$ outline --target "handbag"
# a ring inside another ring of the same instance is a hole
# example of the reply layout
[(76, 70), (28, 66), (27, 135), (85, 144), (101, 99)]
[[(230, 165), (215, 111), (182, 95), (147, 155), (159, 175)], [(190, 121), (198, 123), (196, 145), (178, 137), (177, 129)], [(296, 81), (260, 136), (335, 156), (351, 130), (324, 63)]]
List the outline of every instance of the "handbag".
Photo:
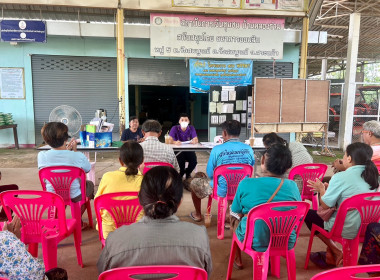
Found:
[(332, 215), (336, 210), (337, 208), (335, 207), (331, 207), (327, 209), (323, 208), (321, 207), (323, 206), (319, 206), (317, 212), (317, 214), (321, 217), (323, 221), (328, 221)]

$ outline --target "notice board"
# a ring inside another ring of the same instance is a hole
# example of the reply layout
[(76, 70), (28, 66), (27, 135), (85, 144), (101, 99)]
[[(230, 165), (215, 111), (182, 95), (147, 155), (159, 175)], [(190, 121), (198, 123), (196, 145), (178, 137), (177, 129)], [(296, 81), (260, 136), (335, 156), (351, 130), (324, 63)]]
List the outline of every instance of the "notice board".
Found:
[[(211, 86), (210, 88), (209, 113), (210, 111), (209, 126), (212, 127), (219, 127), (224, 121), (229, 120), (236, 120), (240, 122), (242, 127), (247, 127), (247, 123), (250, 123), (251, 119), (251, 114), (248, 115), (248, 112), (252, 112), (247, 108), (249, 107), (247, 98), (248, 92), (249, 87), (245, 86)], [(250, 99), (252, 98), (250, 95)]]
[[(277, 132), (305, 132), (322, 131), (328, 122), (329, 95), (330, 81), (313, 80), (293, 79), (256, 78), (253, 93), (253, 106), (252, 123), (258, 133)], [(252, 126), (252, 136), (255, 129)]]

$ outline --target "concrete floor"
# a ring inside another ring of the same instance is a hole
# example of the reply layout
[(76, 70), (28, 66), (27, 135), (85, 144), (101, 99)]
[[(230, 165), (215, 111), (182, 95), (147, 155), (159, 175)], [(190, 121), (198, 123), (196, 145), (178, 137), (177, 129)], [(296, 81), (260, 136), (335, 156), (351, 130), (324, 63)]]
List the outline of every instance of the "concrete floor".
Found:
[[(75, 249), (73, 245), (73, 238), (70, 237), (59, 244), (58, 251), (58, 266), (67, 269), (70, 280), (89, 279), (97, 279), (98, 275), (96, 264), (101, 251), (101, 245), (99, 240), (97, 231), (94, 229), (83, 231), (82, 255), (83, 255), (84, 268), (80, 268), (77, 264)], [(225, 279), (227, 271), (227, 267), (231, 243), (231, 236), (228, 230), (223, 241), (216, 238), (216, 219), (217, 205), (214, 200), (212, 208), (212, 212), (213, 216), (211, 225), (208, 229), (213, 262), (213, 271), (210, 279), (214, 280), (219, 279)], [(21, 189), (40, 190), (40, 186), (37, 167), (29, 168), (1, 168), (2, 176), (1, 184), (17, 184)], [(309, 279), (314, 275), (322, 271), (312, 263), (309, 264), (309, 270), (303, 269), (310, 232), (304, 224), (301, 230), (299, 238), (297, 242), (296, 249), (297, 279)], [(113, 159), (103, 159), (98, 155), (99, 160), (96, 166), (97, 185), (101, 177), (105, 172), (118, 169), (117, 158)], [(193, 222), (189, 216), (189, 214), (193, 209), (190, 192), (185, 191), (182, 203), (177, 214), (182, 221)], [(252, 279), (252, 259), (243, 253), (243, 258), (244, 270), (240, 270), (233, 269), (232, 279)], [(208, 155), (203, 153), (199, 153), (198, 158), (198, 171), (205, 171)], [(318, 238), (314, 239), (313, 251), (321, 251), (326, 248)], [(281, 265), (281, 279), (287, 279), (286, 266), (286, 262), (282, 258)], [(207, 200), (203, 199), (203, 210), (206, 208)], [(278, 279), (270, 275), (267, 279)], [(42, 258), (41, 249), (38, 256)], [(87, 219), (86, 213), (83, 220)], [(95, 213), (93, 209), (93, 215), (95, 218)]]

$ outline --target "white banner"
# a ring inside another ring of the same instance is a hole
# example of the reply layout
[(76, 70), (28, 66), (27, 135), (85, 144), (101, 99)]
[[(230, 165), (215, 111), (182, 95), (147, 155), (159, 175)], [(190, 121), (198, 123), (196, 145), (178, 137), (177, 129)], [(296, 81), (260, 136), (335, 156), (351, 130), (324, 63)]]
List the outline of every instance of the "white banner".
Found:
[(173, 0), (172, 5), (174, 7), (194, 7), (215, 8), (235, 8), (240, 9), (241, 5), (240, 0), (225, 1), (221, 0)]
[(195, 15), (165, 14), (152, 14), (150, 20), (150, 42), (151, 56), (178, 57), (213, 58), (256, 59), (282, 59), (283, 55), (283, 41), (284, 19), (255, 18), (237, 17), (210, 17)]
[(305, 4), (304, 6), (304, 4), (305, 0), (242, 0), (242, 9), (255, 9), (276, 10), (297, 11), (304, 11)]

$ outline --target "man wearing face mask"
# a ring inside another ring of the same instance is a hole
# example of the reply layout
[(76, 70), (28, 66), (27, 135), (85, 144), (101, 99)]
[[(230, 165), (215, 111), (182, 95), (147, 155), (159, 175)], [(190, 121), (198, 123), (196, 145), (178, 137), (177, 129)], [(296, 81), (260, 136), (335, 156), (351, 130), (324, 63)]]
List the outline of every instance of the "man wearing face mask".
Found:
[[(170, 131), (169, 136), (170, 136), (169, 143), (177, 145), (181, 145), (183, 141), (184, 142), (190, 141), (191, 144), (197, 144), (198, 140), (195, 128), (189, 124), (190, 122), (188, 114), (182, 113), (179, 120), (179, 125), (173, 126)], [(182, 152), (177, 155), (177, 159), (180, 169), (180, 173), (181, 177), (186, 173), (186, 179), (190, 177), (192, 172), (195, 168), (197, 164), (197, 158), (195, 152)], [(186, 160), (188, 162), (188, 166), (186, 169), (185, 167)]]

